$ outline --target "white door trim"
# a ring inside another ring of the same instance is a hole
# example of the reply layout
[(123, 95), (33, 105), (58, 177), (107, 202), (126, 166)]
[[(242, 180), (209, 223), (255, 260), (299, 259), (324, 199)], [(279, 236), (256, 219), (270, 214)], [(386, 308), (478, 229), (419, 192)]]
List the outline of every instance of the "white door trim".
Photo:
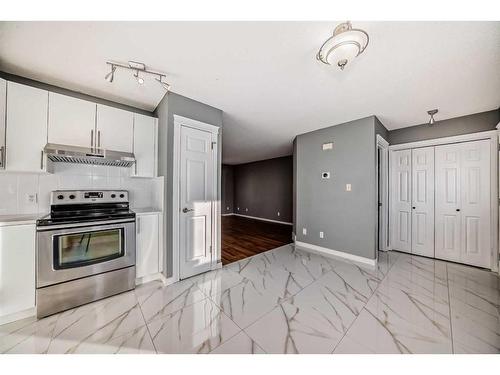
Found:
[[(488, 139), (490, 140), (490, 145), (491, 155), (490, 162), (491, 176), (490, 174), (491, 184), (491, 197), (490, 201), (491, 217), (491, 270), (495, 272), (499, 272), (499, 216), (498, 218), (499, 210), (498, 204), (499, 180), (498, 165), (499, 157), (499, 136), (497, 130), (493, 130), (462, 135), (446, 137), (389, 146), (389, 153), (399, 150), (441, 145), (455, 143), (460, 143), (470, 141)], [(392, 165), (389, 165), (389, 172), (392, 176)]]
[(217, 264), (221, 253), (219, 236), (220, 234), (220, 202), (217, 198), (219, 181), (218, 175), (219, 151), (218, 153), (220, 127), (174, 114), (173, 167), (172, 182), (173, 180), (173, 208), (172, 206), (173, 226), (172, 236), (173, 244), (173, 270), (172, 277), (168, 279), (170, 283), (180, 281), (180, 265), (179, 230), (180, 210), (179, 206), (180, 194), (180, 180), (179, 176), (180, 164), (180, 143), (181, 139), (180, 134), (181, 126), (185, 126), (212, 133), (213, 151), (216, 155), (213, 159), (214, 176), (213, 181), (213, 190), (215, 195), (213, 200), (212, 221), (212, 260), (211, 269), (217, 268)]
[[(388, 240), (389, 214), (389, 158), (389, 143), (377, 133), (376, 138), (376, 142), (377, 148), (381, 148), (381, 159), (380, 163), (381, 167), (382, 193), (381, 195), (382, 199), (382, 208), (383, 208), (381, 228), (382, 236), (382, 251), (389, 251)], [(376, 200), (378, 205), (378, 183), (377, 185)], [(377, 214), (377, 223), (379, 219)], [(379, 242), (378, 235), (377, 233), (377, 238)], [(378, 176), (378, 169), (376, 175)], [(378, 168), (378, 162), (376, 167)], [(378, 213), (378, 207), (377, 210)]]

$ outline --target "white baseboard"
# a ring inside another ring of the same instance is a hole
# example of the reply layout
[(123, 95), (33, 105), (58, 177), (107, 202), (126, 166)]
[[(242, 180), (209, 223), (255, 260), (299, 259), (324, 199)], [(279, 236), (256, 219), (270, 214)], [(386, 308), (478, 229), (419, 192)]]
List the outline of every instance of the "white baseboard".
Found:
[(162, 273), (158, 273), (156, 274), (148, 275), (140, 278), (136, 278), (135, 285), (136, 283), (136, 286), (156, 280), (160, 280), (161, 281), (165, 284), (166, 283), (166, 279), (164, 275)]
[(307, 250), (312, 250), (321, 254), (334, 256), (339, 257), (356, 262), (357, 262), (374, 266), (376, 265), (377, 260), (363, 257), (351, 254), (344, 252), (331, 249), (311, 244), (298, 241), (295, 241), (295, 246), (303, 248)]
[(232, 216), (236, 214), (233, 213), (229, 213), (225, 214), (221, 214), (221, 216)]
[(232, 215), (236, 216), (253, 219), (263, 221), (270, 222), (287, 225), (293, 225), (293, 223), (281, 221), (269, 219), (257, 217), (246, 215), (233, 213), (235, 214)]
[(6, 324), (27, 318), (35, 317), (36, 315), (36, 309), (37, 308), (33, 307), (32, 308), (0, 317), (0, 325)]

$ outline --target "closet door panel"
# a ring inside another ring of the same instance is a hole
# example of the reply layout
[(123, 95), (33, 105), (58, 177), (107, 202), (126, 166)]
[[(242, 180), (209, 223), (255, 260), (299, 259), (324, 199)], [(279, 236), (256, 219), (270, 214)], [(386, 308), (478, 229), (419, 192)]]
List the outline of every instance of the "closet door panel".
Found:
[(434, 257), (434, 147), (427, 147), (412, 150), (412, 227), (412, 253), (425, 256)]
[(442, 259), (460, 262), (461, 243), (460, 239), (461, 219), (461, 193), (460, 189), (461, 185), (460, 157), (461, 151), (460, 143), (435, 147), (435, 234), (435, 257)]
[(392, 248), (399, 251), (411, 252), (411, 150), (393, 151), (391, 158), (392, 170), (391, 182), (392, 188), (392, 216)]
[(461, 210), (462, 216), (461, 245), (461, 262), (477, 266), (489, 268), (491, 259), (491, 222), (490, 199), (490, 140), (478, 141), (463, 143), (461, 151), (461, 197), (462, 201)]

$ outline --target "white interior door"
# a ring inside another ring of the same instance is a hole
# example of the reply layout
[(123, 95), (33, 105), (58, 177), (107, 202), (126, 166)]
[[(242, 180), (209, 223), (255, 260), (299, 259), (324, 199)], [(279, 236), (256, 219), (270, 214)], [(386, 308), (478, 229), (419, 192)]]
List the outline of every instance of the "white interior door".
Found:
[(391, 163), (392, 167), (391, 187), (392, 193), (391, 223), (392, 229), (392, 248), (399, 251), (411, 252), (411, 161), (411, 150), (392, 151)]
[(489, 268), (491, 263), (491, 238), (490, 185), (490, 140), (481, 140), (472, 142), (462, 143), (460, 151), (461, 161), (461, 229), (460, 233), (461, 237), (461, 262), (472, 265)]
[(182, 279), (210, 270), (212, 261), (212, 211), (215, 197), (214, 184), (215, 174), (212, 145), (212, 133), (181, 125), (180, 136), (180, 198), (179, 207), (180, 211), (179, 232), (179, 250), (180, 258), (179, 262), (180, 278)]
[(450, 145), (435, 146), (435, 183), (436, 189), (435, 218), (436, 224), (435, 255), (437, 258), (460, 262), (460, 240), (461, 218), (460, 212), (461, 204), (461, 183), (460, 156), (461, 144), (450, 144)]
[(434, 147), (426, 147), (412, 150), (412, 227), (412, 254), (434, 257)]

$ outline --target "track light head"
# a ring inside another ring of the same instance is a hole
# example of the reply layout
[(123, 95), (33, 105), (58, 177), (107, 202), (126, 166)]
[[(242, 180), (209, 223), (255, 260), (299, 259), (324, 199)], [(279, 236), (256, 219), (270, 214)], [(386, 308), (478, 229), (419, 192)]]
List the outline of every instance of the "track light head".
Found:
[(143, 85), (145, 81), (144, 82), (144, 78), (140, 77), (139, 74), (139, 70), (137, 70), (135, 74), (134, 75), (134, 76), (139, 84), (142, 85)]
[(163, 81), (163, 76), (159, 76), (161, 77), (159, 78), (154, 79), (167, 91), (165, 92), (169, 92), (170, 90), (170, 84), (167, 84), (169, 83)]
[(112, 83), (114, 79), (114, 75), (116, 68), (116, 66), (115, 65), (111, 65), (111, 70), (110, 72), (106, 74), (105, 79), (106, 80), (110, 83)]

